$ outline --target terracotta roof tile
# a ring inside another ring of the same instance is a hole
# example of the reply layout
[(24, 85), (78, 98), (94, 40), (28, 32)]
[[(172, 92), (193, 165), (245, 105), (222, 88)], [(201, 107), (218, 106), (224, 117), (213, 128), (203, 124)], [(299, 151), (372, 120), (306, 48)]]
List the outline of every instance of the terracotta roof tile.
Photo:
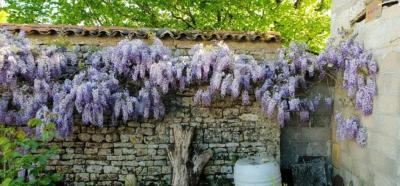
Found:
[(137, 29), (126, 27), (111, 27), (89, 26), (54, 25), (18, 24), (0, 24), (0, 28), (6, 29), (11, 32), (17, 32), (24, 31), (29, 35), (33, 34), (46, 35), (90, 36), (105, 37), (117, 37), (142, 38), (147, 38), (149, 34), (154, 33), (158, 38), (163, 39), (188, 40), (231, 40), (242, 41), (265, 42), (280, 42), (281, 38), (280, 34), (276, 32), (265, 32), (261, 33), (255, 32), (244, 32), (222, 31), (202, 31), (194, 30), (186, 31), (171, 29), (164, 29), (142, 28)]

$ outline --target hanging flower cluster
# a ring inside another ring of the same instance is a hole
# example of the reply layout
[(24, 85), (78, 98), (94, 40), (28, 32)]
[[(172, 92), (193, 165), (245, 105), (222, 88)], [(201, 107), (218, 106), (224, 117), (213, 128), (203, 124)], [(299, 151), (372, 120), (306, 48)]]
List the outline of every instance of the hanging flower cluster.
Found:
[(337, 127), (336, 132), (336, 136), (339, 141), (348, 140), (353, 140), (361, 147), (366, 147), (367, 143), (368, 134), (366, 128), (362, 127), (360, 123), (360, 119), (354, 118), (345, 119), (341, 113), (337, 113), (336, 115)]
[(325, 52), (318, 56), (309, 53), (306, 44), (293, 44), (279, 52), (278, 59), (274, 61), (256, 61), (252, 56), (235, 54), (222, 42), (212, 46), (195, 45), (190, 51), (189, 56), (176, 56), (157, 38), (152, 45), (148, 45), (139, 40), (123, 40), (115, 46), (106, 47), (92, 54), (85, 62), (89, 66), (70, 77), (66, 67), (68, 63), (76, 64), (76, 56), (64, 49), (49, 46), (40, 48), (31, 45), (23, 36), (13, 37), (6, 33), (0, 35), (0, 72), (0, 84), (12, 88), (4, 93), (0, 102), (0, 122), (24, 124), (29, 118), (44, 115), (37, 112), (49, 111), (58, 115), (55, 121), (60, 135), (65, 136), (70, 133), (74, 116), (81, 115), (83, 123), (99, 126), (103, 125), (105, 116), (110, 116), (113, 123), (120, 121), (126, 122), (138, 118), (151, 118), (160, 119), (166, 114), (162, 96), (173, 91), (185, 91), (188, 87), (201, 86), (194, 96), (194, 102), (199, 105), (210, 106), (213, 100), (226, 97), (241, 101), (243, 105), (250, 105), (252, 94), (261, 104), (261, 108), (267, 117), (276, 119), (282, 127), (295, 114), (299, 115), (301, 121), (309, 121), (310, 112), (314, 112), (321, 102), (325, 102), (327, 106), (332, 106), (332, 98), (319, 96), (308, 98), (299, 94), (309, 88), (312, 81), (325, 79), (337, 71), (343, 71), (343, 87), (348, 91), (351, 98), (355, 98), (356, 107), (368, 116), (372, 111), (372, 99), (375, 94), (375, 84), (376, 64), (368, 53), (357, 43), (352, 40), (329, 46)]
[(366, 52), (361, 44), (356, 42), (352, 39), (340, 42), (336, 45), (332, 44), (328, 46), (324, 53), (321, 54), (318, 59), (320, 68), (333, 67), (343, 72), (343, 88), (347, 91), (348, 97), (355, 98), (355, 107), (360, 110), (366, 116), (372, 114), (373, 108), (373, 98), (376, 94), (376, 74), (378, 70), (376, 62), (372, 58), (372, 53)]
[(53, 83), (62, 79), (67, 66), (76, 64), (77, 57), (71, 52), (67, 52), (65, 48), (61, 48), (52, 46), (47, 47), (35, 46), (30, 43), (24, 36), (22, 32), (18, 35), (14, 36), (6, 32), (0, 34), (0, 85), (3, 89), (0, 104), (0, 123), (23, 125), (26, 124), (29, 119), (35, 116), (38, 111), (42, 110), (52, 101), (53, 91)]

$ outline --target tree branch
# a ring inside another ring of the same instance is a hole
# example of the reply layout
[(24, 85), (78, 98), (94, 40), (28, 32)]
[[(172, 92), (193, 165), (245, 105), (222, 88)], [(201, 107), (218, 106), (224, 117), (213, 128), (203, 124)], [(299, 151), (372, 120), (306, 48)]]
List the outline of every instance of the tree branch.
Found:
[(197, 185), (199, 181), (200, 175), (202, 172), (202, 171), (213, 155), (213, 152), (210, 148), (199, 155), (195, 155), (193, 158), (193, 175), (191, 179), (192, 183), (191, 185)]
[(180, 17), (175, 14), (173, 14), (175, 13), (171, 10), (168, 11), (170, 12), (172, 17), (176, 19), (180, 20), (187, 25), (188, 28), (194, 28), (194, 26), (192, 24), (182, 17)]

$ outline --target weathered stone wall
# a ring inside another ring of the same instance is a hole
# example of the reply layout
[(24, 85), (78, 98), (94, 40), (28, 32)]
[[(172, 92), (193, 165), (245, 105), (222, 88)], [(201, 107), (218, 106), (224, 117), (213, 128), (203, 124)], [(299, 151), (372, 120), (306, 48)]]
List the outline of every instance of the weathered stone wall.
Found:
[[(172, 144), (172, 125), (195, 126), (196, 130), (193, 145), (194, 149), (201, 151), (212, 148), (214, 155), (205, 168), (203, 177), (200, 182), (206, 185), (219, 185), (223, 182), (232, 182), (234, 164), (237, 159), (257, 154), (274, 156), (279, 162), (280, 158), (280, 128), (275, 121), (268, 120), (260, 111), (260, 104), (254, 103), (249, 106), (241, 106), (241, 101), (233, 101), (229, 98), (214, 102), (212, 106), (207, 108), (194, 105), (193, 101), (194, 90), (191, 89), (181, 94), (170, 94), (164, 101), (167, 110), (164, 120), (133, 121), (115, 126), (105, 126), (101, 128), (97, 127), (82, 125), (77, 114), (72, 135), (66, 139), (54, 141), (61, 149), (60, 155), (50, 162), (47, 168), (63, 174), (65, 185), (122, 185), (127, 174), (135, 174), (140, 185), (151, 185), (170, 184), (172, 170), (165, 150)], [(235, 53), (252, 55), (259, 60), (266, 60), (275, 58), (279, 44), (258, 43), (254, 42), (226, 42)], [(118, 40), (114, 38), (83, 37), (79, 40), (74, 37), (61, 39), (73, 45), (78, 44), (74, 50), (78, 52), (78, 60), (85, 60), (89, 55), (91, 49), (108, 45), (114, 45)], [(198, 42), (184, 41), (163, 40), (164, 44), (170, 47), (175, 55), (187, 55), (189, 49)], [(50, 44), (58, 41), (60, 37), (50, 36), (43, 36), (27, 35), (37, 44)], [(213, 41), (202, 43), (209, 44), (216, 43)]]
[[(80, 125), (78, 119), (75, 129), (74, 134), (68, 141), (60, 142), (63, 152), (59, 159), (50, 168), (65, 172), (68, 183), (97, 184), (119, 184), (127, 174), (137, 174), (140, 182), (145, 184), (165, 182), (169, 183), (171, 175), (171, 170), (166, 154), (166, 149), (170, 143), (170, 125), (180, 123), (197, 126), (198, 130), (195, 144), (202, 149), (212, 148), (215, 154), (210, 164), (206, 167), (203, 181), (212, 180), (214, 184), (219, 185), (218, 179), (232, 179), (234, 160), (254, 154), (272, 154), (280, 161), (284, 176), (292, 164), (297, 163), (299, 157), (306, 156), (324, 156), (331, 164), (331, 138), (330, 121), (333, 109), (321, 107), (316, 113), (312, 113), (310, 122), (301, 123), (297, 117), (281, 129), (282, 134), (280, 138), (280, 129), (276, 126), (275, 121), (266, 120), (263, 115), (259, 113), (259, 105), (254, 105), (247, 107), (238, 106), (242, 103), (230, 103), (229, 99), (216, 104), (211, 108), (188, 107), (187, 102), (192, 99), (191, 94), (174, 98), (179, 104), (175, 105), (163, 121), (156, 121), (133, 123), (116, 127), (97, 128)], [(92, 45), (103, 46), (114, 45), (122, 38), (86, 37), (63, 37), (40, 35), (28, 35), (35, 44), (45, 44), (63, 42), (80, 46), (80, 58), (85, 58)], [(249, 54), (260, 60), (269, 60), (275, 58), (279, 43), (245, 42), (225, 41), (236, 54)], [(188, 50), (198, 41), (163, 40), (164, 44), (171, 48), (176, 55), (187, 55)], [(312, 97), (318, 94), (328, 97), (333, 94), (333, 89), (324, 82), (314, 88), (311, 92)], [(185, 110), (179, 109), (182, 104), (186, 101)], [(203, 44), (212, 44), (217, 41), (207, 41)], [(141, 143), (131, 143), (132, 138)]]
[(273, 156), (279, 160), (279, 142), (280, 128), (275, 122), (268, 120), (260, 113), (259, 105), (255, 103), (249, 106), (240, 106), (241, 103), (227, 99), (216, 102), (209, 109), (193, 105), (192, 94), (170, 96), (167, 100), (167, 114), (162, 121), (147, 121), (131, 122), (114, 127), (108, 126), (101, 128), (82, 125), (75, 123), (73, 134), (65, 140), (56, 142), (61, 148), (61, 154), (54, 160), (50, 162), (49, 169), (64, 173), (66, 183), (78, 185), (121, 185), (126, 175), (135, 174), (141, 184), (163, 183), (170, 183), (172, 169), (166, 154), (166, 149), (172, 142), (171, 126), (177, 124), (196, 127), (193, 147), (198, 150), (213, 149), (214, 155), (204, 170), (205, 178), (200, 182), (205, 183), (211, 179), (215, 184), (220, 179), (233, 179), (233, 165), (237, 159), (256, 154), (264, 154)]
[[(26, 35), (33, 43), (38, 44), (59, 44), (59, 43), (71, 45), (86, 46), (98, 46), (102, 47), (106, 46), (115, 45), (124, 38), (122, 37), (106, 37), (84, 36), (69, 36), (47, 35)], [(248, 54), (254, 57), (259, 60), (268, 60), (275, 59), (276, 57), (277, 50), (282, 47), (281, 43), (277, 41), (273, 42), (240, 41), (232, 40), (223, 41), (229, 46), (229, 48), (233, 51), (238, 54)], [(176, 52), (180, 55), (185, 55), (189, 49), (193, 47), (196, 44), (202, 43), (205, 45), (211, 45), (221, 41), (215, 40), (181, 40), (163, 39), (162, 41), (164, 45), (169, 47), (172, 50)], [(144, 42), (152, 44), (152, 40), (142, 39)]]
[[(383, 186), (388, 185), (398, 185), (400, 182), (400, 130), (400, 53), (400, 6), (397, 4), (389, 7), (383, 6), (381, 17), (368, 22), (364, 20), (351, 25), (349, 22), (358, 16), (365, 9), (366, 5), (364, 0), (334, 0), (332, 14), (332, 33), (336, 33), (337, 29), (341, 27), (349, 28), (353, 29), (353, 32), (358, 34), (357, 39), (364, 43), (365, 47), (373, 52), (374, 56), (378, 63), (379, 73), (377, 76), (378, 96), (374, 99), (374, 110), (372, 115), (367, 117), (361, 117), (361, 121), (368, 131), (368, 146), (364, 149), (360, 148), (353, 142), (339, 142), (335, 139), (335, 135), (336, 122), (332, 121), (332, 134), (333, 138), (332, 153), (335, 173), (343, 177), (346, 185), (375, 185)], [(334, 110), (342, 112), (349, 116), (352, 114), (359, 115), (359, 112), (354, 111), (353, 107), (346, 98), (345, 93), (337, 86), (335, 93), (335, 99)]]

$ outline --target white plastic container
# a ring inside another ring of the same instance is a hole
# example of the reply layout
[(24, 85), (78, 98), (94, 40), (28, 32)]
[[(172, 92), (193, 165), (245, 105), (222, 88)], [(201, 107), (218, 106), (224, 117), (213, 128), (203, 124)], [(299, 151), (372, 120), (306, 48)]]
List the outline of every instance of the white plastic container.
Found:
[(237, 161), (234, 168), (234, 180), (235, 186), (281, 186), (281, 177), (280, 168), (277, 162), (273, 158), (261, 157), (255, 157), (245, 158)]

